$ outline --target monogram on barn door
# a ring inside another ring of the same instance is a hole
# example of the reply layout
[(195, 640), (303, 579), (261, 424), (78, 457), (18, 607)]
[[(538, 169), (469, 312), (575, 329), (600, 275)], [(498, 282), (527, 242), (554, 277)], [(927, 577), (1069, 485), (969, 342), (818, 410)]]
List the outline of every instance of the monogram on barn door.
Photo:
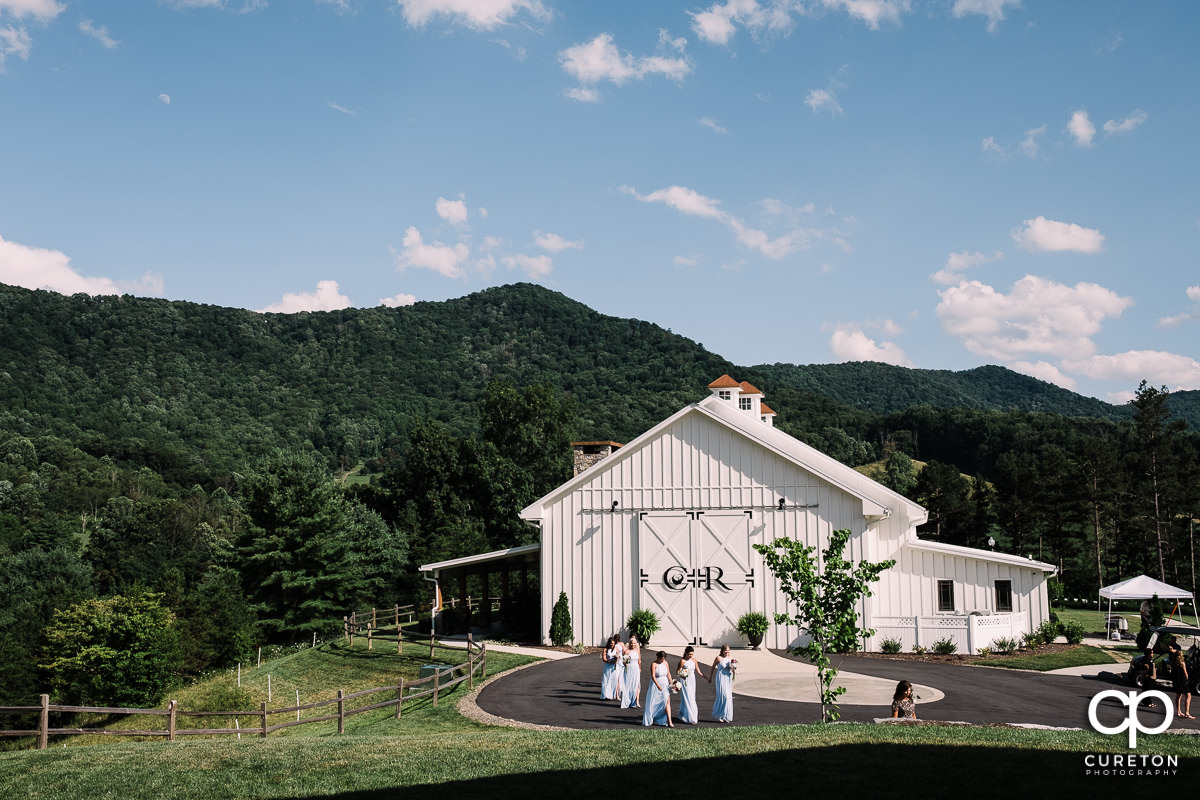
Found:
[(654, 638), (655, 644), (710, 646), (737, 638), (736, 623), (739, 616), (750, 609), (750, 593), (756, 579), (750, 556), (749, 527), (752, 511), (720, 511), (644, 512), (638, 515), (639, 569), (638, 607), (651, 610), (659, 617), (661, 630)]

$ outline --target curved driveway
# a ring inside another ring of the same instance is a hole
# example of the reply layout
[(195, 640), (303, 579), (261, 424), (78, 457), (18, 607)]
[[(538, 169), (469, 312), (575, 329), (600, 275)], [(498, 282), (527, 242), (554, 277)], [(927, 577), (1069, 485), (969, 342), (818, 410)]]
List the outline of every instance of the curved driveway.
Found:
[[(841, 671), (896, 681), (903, 679), (938, 688), (945, 696), (936, 702), (918, 702), (917, 713), (920, 719), (988, 724), (993, 723), (1029, 724), (1090, 729), (1087, 708), (1094, 695), (1105, 689), (1129, 690), (1117, 671), (1123, 665), (1113, 665), (1114, 672), (1088, 677), (1043, 674), (997, 668), (927, 663), (847, 656), (840, 663)], [(493, 715), (524, 722), (573, 728), (633, 728), (641, 725), (641, 710), (619, 708), (616, 702), (599, 699), (600, 662), (595, 656), (580, 656), (541, 663), (500, 678), (486, 686), (476, 699), (480, 708)], [(738, 696), (735, 682), (735, 725), (759, 725), (809, 723), (820, 721), (820, 704)], [(890, 715), (890, 707), (841, 705), (842, 720), (865, 722)], [(702, 726), (720, 725), (708, 718), (715, 692), (708, 682), (700, 682), (697, 696)], [(1121, 707), (1108, 700), (1100, 718), (1108, 725), (1116, 724)], [(1143, 724), (1154, 725), (1161, 719), (1163, 709), (1142, 711)], [(1173, 728), (1198, 728), (1197, 720), (1174, 720)], [(649, 683), (649, 661), (643, 668), (643, 688)], [(669, 654), (669, 663), (676, 663), (679, 654)]]

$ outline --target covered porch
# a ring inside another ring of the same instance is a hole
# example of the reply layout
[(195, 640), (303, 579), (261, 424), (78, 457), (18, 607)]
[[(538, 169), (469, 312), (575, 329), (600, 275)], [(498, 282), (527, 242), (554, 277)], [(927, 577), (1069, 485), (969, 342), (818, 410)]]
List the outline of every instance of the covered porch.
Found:
[(540, 544), (531, 544), (419, 566), (423, 577), (434, 584), (433, 629), (439, 635), (470, 633), (485, 635), (503, 633), (520, 636), (530, 636), (540, 642)]

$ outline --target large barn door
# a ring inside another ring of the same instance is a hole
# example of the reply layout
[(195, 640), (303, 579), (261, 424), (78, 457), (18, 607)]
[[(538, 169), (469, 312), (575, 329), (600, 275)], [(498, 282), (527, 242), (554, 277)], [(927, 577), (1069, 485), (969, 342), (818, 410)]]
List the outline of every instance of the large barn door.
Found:
[(696, 634), (700, 643), (710, 645), (729, 642), (736, 643), (741, 637), (736, 631), (737, 618), (750, 609), (750, 587), (753, 581), (749, 555), (749, 514), (742, 512), (704, 512), (698, 514), (693, 526), (705, 572), (705, 582), (696, 589)]
[(691, 528), (693, 514), (689, 513), (647, 513), (639, 515), (640, 594), (639, 608), (652, 610), (659, 617), (660, 629), (653, 637), (654, 644), (673, 645), (685, 644), (691, 641), (694, 618), (693, 604), (695, 599), (692, 592), (676, 590), (671, 581), (671, 577), (687, 570), (693, 559)]
[(661, 630), (652, 638), (656, 645), (710, 645), (735, 639), (737, 618), (750, 608), (749, 592), (754, 580), (749, 553), (749, 513), (737, 511), (645, 513), (639, 515), (639, 608), (649, 609), (659, 616)]

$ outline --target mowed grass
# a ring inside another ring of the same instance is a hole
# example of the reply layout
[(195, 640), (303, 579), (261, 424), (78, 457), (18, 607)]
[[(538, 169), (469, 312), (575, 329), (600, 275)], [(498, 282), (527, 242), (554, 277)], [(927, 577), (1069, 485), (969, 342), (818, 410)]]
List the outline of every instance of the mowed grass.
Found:
[[(55, 740), (49, 750), (0, 753), (0, 797), (73, 799), (366, 797), (370, 798), (567, 797), (586, 793), (646, 795), (719, 792), (730, 795), (823, 797), (850, 792), (906, 797), (1012, 796), (1012, 792), (1035, 788), (1056, 798), (1094, 795), (1104, 779), (1086, 776), (1085, 753), (1126, 754), (1126, 739), (1081, 731), (1038, 731), (1003, 728), (853, 724), (756, 727), (601, 730), (558, 732), (484, 726), (459, 715), (456, 706), (466, 690), (460, 685), (434, 708), (427, 698), (406, 703), (401, 721), (390, 707), (348, 718), (346, 735), (336, 735), (336, 722), (322, 722), (259, 736), (134, 740), (94, 737)], [(265, 673), (310, 695), (391, 684), (397, 672), (429, 663), (427, 648), (402, 655), (335, 643), (274, 660), (243, 679), (243, 686), (265, 698)], [(1200, 737), (1142, 735), (1137, 753), (1178, 756), (1180, 776), (1200, 779)], [(182, 707), (215, 691), (211, 682), (231, 679), (222, 674), (177, 695)], [(491, 653), (489, 673), (526, 663), (525, 657)], [(461, 661), (461, 651), (438, 652), (447, 664)]]
[(1070, 667), (1103, 664), (1118, 663), (1118, 660), (1103, 649), (1088, 645), (1084, 645), (1062, 652), (992, 659), (980, 662), (988, 666), (1035, 671), (1047, 671)]

